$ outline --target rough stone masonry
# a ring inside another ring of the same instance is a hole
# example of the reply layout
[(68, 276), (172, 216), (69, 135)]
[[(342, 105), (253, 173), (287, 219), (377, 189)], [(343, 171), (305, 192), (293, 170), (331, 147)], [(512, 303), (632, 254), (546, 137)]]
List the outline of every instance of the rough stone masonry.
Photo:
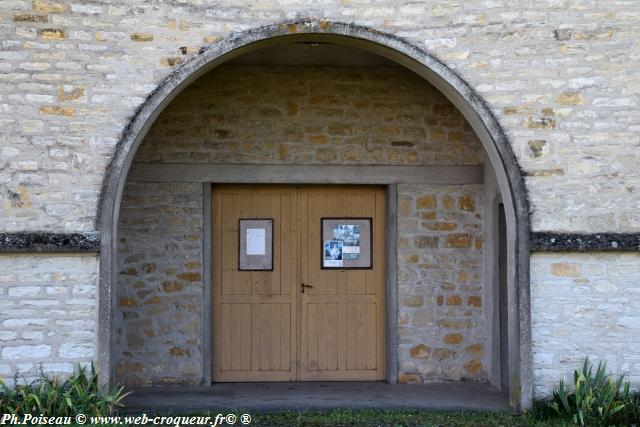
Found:
[[(134, 158), (134, 163), (161, 166), (174, 162), (215, 165), (220, 163), (279, 164), (481, 165), (482, 147), (463, 117), (441, 93), (412, 72), (399, 67), (359, 68), (322, 67), (276, 67), (225, 65), (202, 77), (176, 98), (153, 125)], [(118, 317), (117, 378), (126, 384), (198, 384), (202, 377), (202, 333), (203, 287), (202, 184), (136, 182), (131, 179), (125, 191), (120, 224)], [(462, 186), (410, 185), (399, 187), (398, 280), (400, 337), (399, 360), (399, 381), (405, 383), (469, 380), (486, 381), (484, 312), (482, 306), (482, 184)]]
[[(372, 1), (364, 0), (305, 2), (267, 0), (256, 3), (242, 0), (153, 3), (133, 0), (104, 2), (45, 0), (3, 0), (0, 7), (0, 232), (95, 232), (100, 190), (117, 143), (133, 114), (165, 78), (202, 49), (232, 34), (262, 25), (307, 18), (358, 24), (400, 37), (431, 54), (458, 73), (486, 102), (505, 132), (526, 180), (533, 232), (578, 233), (637, 233), (640, 228), (640, 150), (640, 83), (638, 46), (640, 13), (634, 0), (611, 0), (606, 2), (555, 0), (540, 2), (492, 0)], [(531, 258), (532, 326), (536, 396), (547, 395), (553, 382), (574, 368), (582, 354), (608, 360), (613, 371), (627, 374), (638, 384), (640, 349), (630, 343), (637, 342), (638, 313), (632, 299), (640, 285), (638, 247), (631, 247), (627, 253), (533, 253)], [(99, 268), (95, 253), (66, 255), (25, 253), (0, 255), (1, 322), (0, 339), (0, 375), (9, 376), (18, 368), (32, 374), (35, 362), (45, 362), (51, 372), (68, 373), (72, 362), (95, 359), (97, 315), (95, 311)]]

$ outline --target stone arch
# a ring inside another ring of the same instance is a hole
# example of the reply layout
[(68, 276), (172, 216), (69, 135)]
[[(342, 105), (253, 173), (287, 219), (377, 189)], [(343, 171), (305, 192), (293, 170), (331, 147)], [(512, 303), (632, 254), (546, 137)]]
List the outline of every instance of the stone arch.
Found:
[(114, 338), (113, 323), (114, 291), (116, 276), (117, 227), (124, 184), (135, 153), (151, 126), (162, 111), (184, 88), (209, 71), (230, 59), (253, 50), (292, 41), (329, 42), (351, 46), (388, 58), (415, 72), (441, 91), (461, 112), (478, 136), (494, 169), (503, 199), (507, 224), (507, 259), (508, 305), (509, 389), (511, 406), (517, 410), (529, 408), (532, 402), (532, 358), (530, 324), (529, 279), (529, 211), (524, 181), (519, 167), (506, 136), (487, 105), (464, 80), (444, 64), (423, 50), (400, 38), (366, 27), (342, 23), (310, 20), (283, 23), (256, 28), (233, 35), (210, 46), (189, 61), (181, 65), (158, 86), (136, 112), (121, 136), (106, 174), (99, 205), (98, 226), (101, 236), (98, 329), (98, 364), (102, 371), (109, 373), (108, 378), (113, 378), (114, 365), (111, 358)]

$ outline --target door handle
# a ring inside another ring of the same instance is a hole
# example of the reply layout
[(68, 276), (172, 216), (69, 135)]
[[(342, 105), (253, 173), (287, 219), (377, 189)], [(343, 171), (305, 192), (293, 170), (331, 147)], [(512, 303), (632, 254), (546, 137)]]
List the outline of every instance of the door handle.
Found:
[(313, 288), (313, 285), (305, 284), (306, 283), (301, 283), (301, 293), (304, 293), (305, 292), (305, 288)]

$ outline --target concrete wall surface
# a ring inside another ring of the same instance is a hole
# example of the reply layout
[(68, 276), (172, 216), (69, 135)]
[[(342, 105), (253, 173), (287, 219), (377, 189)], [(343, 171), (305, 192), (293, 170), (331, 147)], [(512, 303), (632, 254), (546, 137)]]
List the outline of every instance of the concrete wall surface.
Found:
[(56, 374), (68, 375), (80, 366), (86, 366), (96, 359), (98, 261), (96, 255), (58, 255), (0, 255), (0, 377), (11, 384), (15, 373), (19, 373), (19, 378), (29, 381), (39, 375), (40, 370), (49, 375)]
[(624, 374), (636, 388), (640, 387), (640, 266), (640, 256), (636, 253), (608, 254), (592, 254), (570, 253), (564, 254), (538, 253), (531, 256), (532, 336), (533, 340), (535, 397), (547, 397), (560, 378), (571, 378), (574, 369), (580, 369), (586, 355), (596, 364), (600, 361), (606, 362), (608, 370), (615, 374)]

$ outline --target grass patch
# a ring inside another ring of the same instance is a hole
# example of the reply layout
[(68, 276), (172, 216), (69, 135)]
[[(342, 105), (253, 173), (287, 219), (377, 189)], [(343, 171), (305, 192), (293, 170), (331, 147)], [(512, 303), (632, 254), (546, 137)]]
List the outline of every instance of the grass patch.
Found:
[[(529, 427), (567, 427), (575, 425), (566, 420), (550, 417), (543, 409), (536, 409), (521, 415), (515, 415), (509, 412), (438, 411), (418, 410), (336, 409), (328, 410), (279, 411), (267, 412), (243, 411), (239, 410), (222, 412), (240, 414), (247, 413), (252, 416), (251, 426), (271, 426), (304, 427), (375, 426), (468, 427)], [(217, 412), (211, 412), (214, 418)]]
[[(261, 411), (236, 409), (231, 410), (209, 411), (200, 413), (182, 414), (186, 416), (210, 416), (212, 421), (218, 414), (235, 414), (238, 418), (235, 426), (241, 426), (240, 419), (241, 414), (250, 414), (252, 418), (250, 426), (285, 427), (341, 427), (348, 426), (367, 427), (371, 426), (382, 427), (530, 427), (577, 427), (571, 421), (554, 416), (543, 403), (536, 403), (534, 409), (522, 415), (515, 415), (510, 412), (423, 410), (407, 409), (386, 410), (382, 409), (348, 409), (304, 410), (300, 411), (292, 410)], [(180, 413), (155, 413), (148, 416), (176, 416)], [(116, 427), (119, 425), (111, 425), (103, 424), (99, 427)], [(126, 415), (135, 416), (139, 414), (130, 412)]]

